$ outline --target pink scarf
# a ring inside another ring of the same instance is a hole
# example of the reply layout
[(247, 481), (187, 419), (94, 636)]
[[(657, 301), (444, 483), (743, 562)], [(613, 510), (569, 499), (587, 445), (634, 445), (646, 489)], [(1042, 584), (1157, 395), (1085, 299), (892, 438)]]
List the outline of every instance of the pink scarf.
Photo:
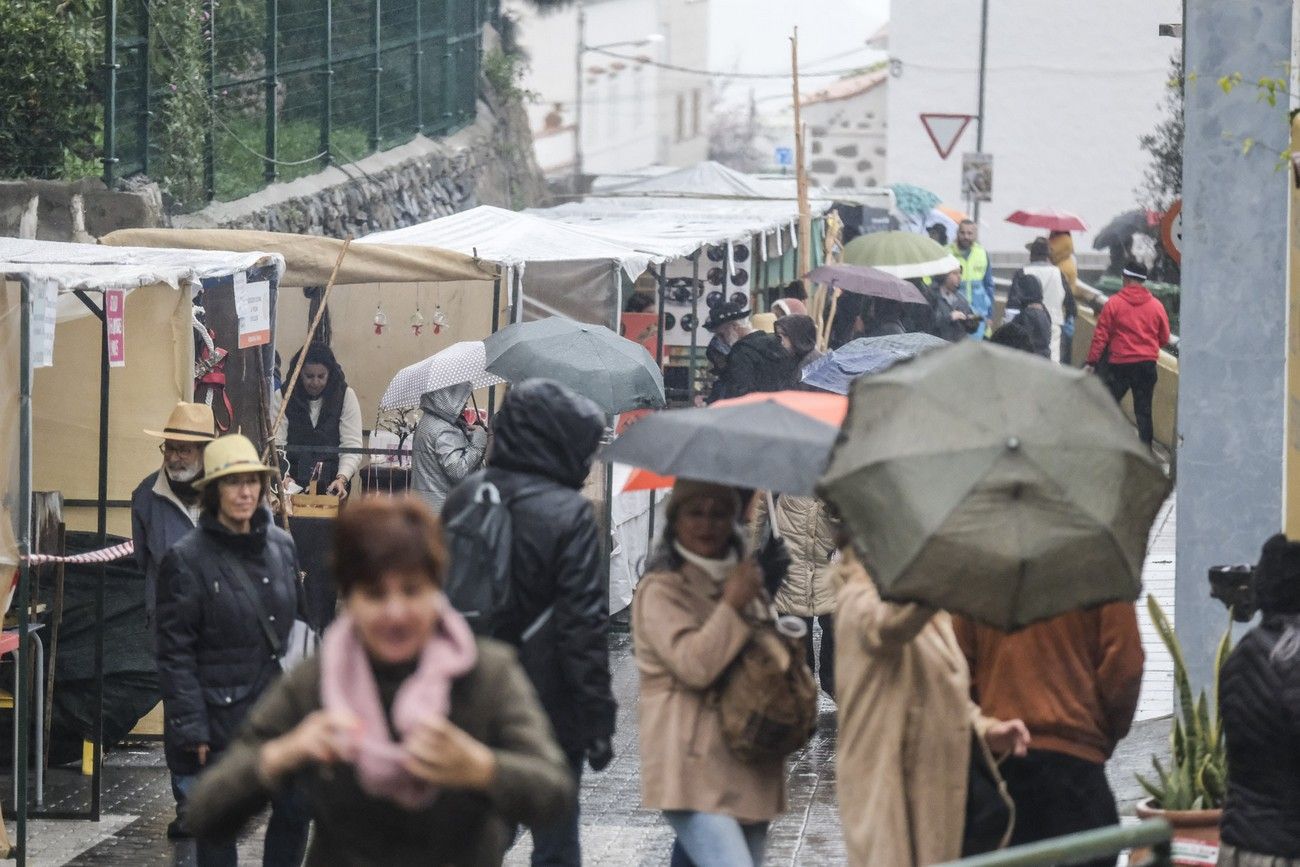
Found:
[[(351, 617), (345, 612), (326, 629), (321, 646), (321, 696), (324, 709), (344, 711), (355, 716), (360, 723), (350, 755), (361, 789), (371, 796), (387, 799), (411, 811), (428, 807), (437, 798), (438, 788), (410, 774), (401, 764), (406, 754), (401, 743), (392, 741), (374, 674)], [(432, 637), (421, 653), (416, 671), (399, 686), (392, 708), (393, 728), (404, 738), (420, 721), (434, 715), (447, 716), (452, 680), (470, 670), (476, 662), (476, 644), (466, 620), (447, 603)]]

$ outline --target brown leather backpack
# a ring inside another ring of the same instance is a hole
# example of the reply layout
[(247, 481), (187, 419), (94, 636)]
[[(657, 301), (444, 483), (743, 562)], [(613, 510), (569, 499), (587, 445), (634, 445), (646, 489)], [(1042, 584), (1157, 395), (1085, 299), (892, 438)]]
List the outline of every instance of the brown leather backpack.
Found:
[(779, 632), (773, 620), (768, 619), (759, 624), (753, 636), (731, 664), (715, 689), (724, 742), (739, 758), (754, 762), (782, 759), (805, 745), (816, 728), (818, 708), (818, 688), (806, 662), (803, 639), (791, 638)]

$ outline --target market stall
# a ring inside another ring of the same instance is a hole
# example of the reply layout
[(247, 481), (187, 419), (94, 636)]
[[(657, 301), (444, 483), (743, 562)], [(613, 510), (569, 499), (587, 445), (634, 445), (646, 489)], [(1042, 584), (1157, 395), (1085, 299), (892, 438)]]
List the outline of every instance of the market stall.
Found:
[[(0, 565), (17, 569), (19, 657), (29, 666), (33, 647), (30, 569), (33, 488), (61, 491), (69, 503), (93, 504), (91, 513), (71, 511), (68, 523), (73, 529), (92, 525), (99, 549), (110, 541), (110, 507), (124, 502), (139, 479), (158, 467), (157, 443), (141, 434), (141, 419), (164, 418), (176, 402), (190, 397), (193, 379), (192, 298), (201, 291), (232, 298), (238, 284), (260, 304), (256, 320), (273, 330), (273, 287), (284, 269), (281, 257), (259, 251), (240, 253), (121, 248), (0, 238), (0, 328), (7, 351), (0, 355), (0, 441), (7, 452), (0, 461)], [(88, 739), (94, 746), (89, 809), (60, 815), (99, 819), (105, 667), (105, 570), (101, 568), (92, 606), (93, 676), (86, 685), (94, 694)], [(17, 755), (26, 757), (32, 718), (30, 678), (19, 676), (17, 686)], [(17, 846), (25, 845), (28, 804), (25, 796), (16, 803)], [(28, 769), (25, 761), (15, 767), (17, 790), (26, 793)], [(112, 527), (130, 526), (119, 508), (114, 508)], [(270, 345), (250, 350), (265, 359)], [(100, 353), (75, 351), (98, 344)]]

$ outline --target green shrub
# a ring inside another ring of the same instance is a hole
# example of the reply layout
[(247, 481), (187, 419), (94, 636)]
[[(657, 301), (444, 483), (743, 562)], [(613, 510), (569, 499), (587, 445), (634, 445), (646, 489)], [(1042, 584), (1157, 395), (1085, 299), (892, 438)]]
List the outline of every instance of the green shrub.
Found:
[(89, 80), (95, 58), (84, 41), (78, 38), (70, 21), (56, 11), (56, 4), (46, 0), (1, 0), (0, 5), (0, 176), (60, 178), (71, 154), (85, 159), (91, 156), (98, 122), (98, 102), (90, 96)]

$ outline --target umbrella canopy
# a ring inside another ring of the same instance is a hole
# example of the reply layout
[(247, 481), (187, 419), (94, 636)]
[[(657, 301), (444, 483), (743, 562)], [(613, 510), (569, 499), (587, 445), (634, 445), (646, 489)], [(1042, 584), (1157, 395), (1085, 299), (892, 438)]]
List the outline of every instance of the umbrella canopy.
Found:
[(735, 486), (796, 494), (810, 494), (837, 434), (836, 427), (791, 407), (767, 393), (743, 402), (719, 402), (709, 407), (665, 411), (644, 418), (602, 451), (601, 459), (647, 469), (663, 478), (677, 476)]
[(903, 183), (889, 185), (889, 189), (894, 192), (896, 207), (905, 215), (923, 218), (933, 209), (941, 203), (941, 197), (925, 189), (915, 185)]
[(848, 418), (818, 490), (844, 519), (883, 597), (892, 601), (917, 601), (970, 616), (1000, 629), (1015, 629), (1064, 612), (1115, 600), (1136, 599), (1149, 528), (1170, 487), (1166, 478), (1098, 378), (1014, 350), (968, 341), (855, 382)]
[(512, 383), (534, 378), (552, 379), (593, 400), (608, 413), (615, 414), (634, 409), (662, 407), (665, 402), (662, 372), (644, 347), (601, 326), (582, 323), (560, 317), (510, 325), (484, 339), (486, 369)]
[(804, 384), (838, 394), (848, 394), (853, 381), (861, 376), (879, 373), (899, 362), (912, 358), (924, 352), (949, 346), (950, 342), (926, 333), (914, 332), (905, 334), (855, 339), (817, 359), (804, 370), (802, 380)]
[[(848, 400), (838, 395), (804, 391), (782, 391), (778, 392), (758, 392), (734, 398), (717, 401), (708, 408), (714, 409), (765, 402), (774, 403), (836, 428), (840, 426), (847, 412)], [(623, 492), (669, 488), (675, 483), (675, 477), (658, 473), (638, 467), (633, 469), (619, 490)]]
[(908, 303), (925, 305), (929, 303), (917, 288), (904, 280), (878, 269), (867, 266), (842, 264), (827, 264), (815, 269), (807, 274), (805, 278), (814, 282), (832, 286), (853, 293)]
[(859, 236), (845, 246), (843, 256), (845, 263), (872, 267), (902, 279), (909, 279), (944, 274), (961, 266), (950, 252), (928, 237), (917, 233), (902, 231), (886, 231)]
[(475, 390), (505, 383), (504, 379), (486, 370), (485, 349), (483, 341), (462, 341), (449, 346), (432, 356), (400, 370), (387, 387), (379, 403), (379, 410), (407, 409), (419, 406), (422, 395), (428, 392), (468, 382)]
[(1159, 212), (1142, 209), (1134, 209), (1123, 213), (1112, 220), (1096, 234), (1093, 243), (1094, 250), (1105, 250), (1113, 244), (1126, 244), (1134, 234), (1141, 233), (1150, 236), (1154, 235), (1155, 227), (1159, 225), (1161, 216)]
[(1006, 217), (1007, 221), (1015, 224), (1052, 231), (1085, 231), (1087, 227), (1086, 223), (1075, 214), (1055, 209), (1041, 209), (1039, 210), (1019, 210)]

